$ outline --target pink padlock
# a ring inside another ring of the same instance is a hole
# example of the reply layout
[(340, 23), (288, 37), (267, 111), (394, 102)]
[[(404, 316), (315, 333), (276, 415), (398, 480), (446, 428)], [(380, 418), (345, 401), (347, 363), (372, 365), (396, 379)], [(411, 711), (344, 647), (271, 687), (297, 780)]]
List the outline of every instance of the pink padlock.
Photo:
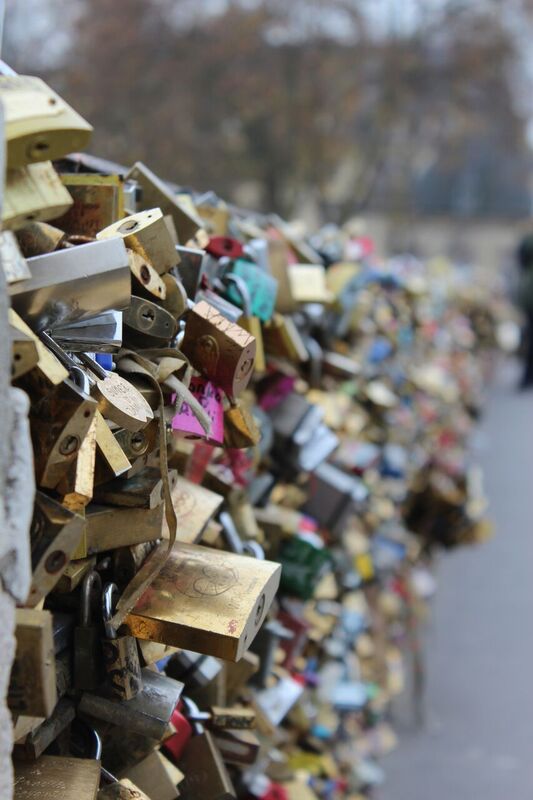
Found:
[(187, 438), (202, 438), (211, 443), (218, 445), (223, 443), (224, 436), (222, 391), (210, 381), (202, 377), (192, 377), (189, 388), (201, 405), (211, 420), (211, 433), (208, 437), (190, 407), (186, 402), (182, 403), (181, 410), (172, 418), (172, 429), (175, 434), (185, 434)]

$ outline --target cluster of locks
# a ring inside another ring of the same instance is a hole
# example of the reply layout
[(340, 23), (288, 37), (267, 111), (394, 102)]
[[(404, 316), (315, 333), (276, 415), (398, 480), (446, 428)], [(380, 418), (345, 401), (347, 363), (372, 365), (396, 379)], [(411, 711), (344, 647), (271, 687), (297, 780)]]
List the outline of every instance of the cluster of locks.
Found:
[(479, 407), (484, 353), (491, 346), (491, 312), (469, 297), (453, 298), (451, 271), (406, 258), (384, 262), (374, 257), (370, 240), (330, 227), (305, 240), (278, 217), (244, 213), (210, 193), (181, 192), (139, 162), (128, 168), (76, 153), (88, 144), (92, 128), (40, 79), (6, 74), (0, 78), (0, 98), (4, 106), (7, 165), (1, 255), (8, 286), (13, 384), (28, 394), (36, 489), (30, 536), (32, 576), (30, 593), (17, 610), (17, 647), (7, 701), (14, 717), (15, 798), (188, 800), (312, 800), (368, 797), (383, 778), (379, 759), (395, 744), (389, 716), (390, 701), (404, 686), (404, 662), (431, 577), (427, 565), (433, 548), (481, 539), (486, 529), (479, 477), (467, 462), (466, 443)]

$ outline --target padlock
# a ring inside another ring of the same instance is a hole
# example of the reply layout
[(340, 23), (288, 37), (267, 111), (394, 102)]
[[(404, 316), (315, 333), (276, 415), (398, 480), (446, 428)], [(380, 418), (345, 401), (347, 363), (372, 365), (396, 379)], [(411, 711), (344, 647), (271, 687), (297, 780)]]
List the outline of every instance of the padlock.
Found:
[(121, 310), (129, 305), (131, 298), (131, 278), (126, 248), (121, 240), (114, 239), (107, 241), (98, 241), (33, 257), (27, 261), (33, 276), (29, 280), (15, 284), (11, 288), (12, 306), (36, 332), (47, 330), (53, 333), (54, 327), (96, 316), (110, 310)]
[[(163, 488), (160, 470), (153, 467), (146, 467), (130, 478), (120, 477), (106, 483), (95, 489), (94, 497), (96, 502), (108, 505), (153, 509), (163, 502)], [(176, 470), (169, 470), (169, 481), (170, 489), (174, 489), (177, 479), (177, 474)]]
[(130, 383), (126, 379), (114, 372), (108, 372), (95, 361), (84, 354), (79, 354), (80, 358), (86, 367), (91, 370), (95, 377), (94, 385), (91, 391), (98, 403), (98, 409), (102, 415), (128, 430), (135, 432), (145, 427), (153, 420), (154, 416), (151, 408), (139, 391)]
[[(236, 794), (231, 779), (212, 736), (199, 722), (193, 722), (194, 735), (188, 741), (178, 765), (186, 777), (180, 786), (180, 796), (187, 800), (196, 800), (199, 796), (206, 800), (235, 800)], [(193, 717), (198, 715), (198, 707), (188, 699), (184, 698), (184, 704), (189, 713)]]
[(11, 231), (6, 231), (0, 232), (0, 255), (2, 259), (3, 269), (5, 276), (8, 291), (11, 284), (30, 278), (31, 274), (25, 258), (22, 253), (15, 234)]
[[(231, 271), (226, 275), (239, 278), (245, 283), (248, 289), (250, 298), (250, 314), (259, 318), (261, 322), (266, 322), (272, 318), (275, 309), (278, 284), (276, 279), (256, 265), (243, 259), (237, 259), (231, 266)], [(239, 290), (235, 291), (235, 286), (229, 286), (228, 291), (228, 298), (240, 305), (242, 301)]]
[(137, 294), (139, 289), (151, 298), (149, 299), (165, 300), (167, 293), (166, 286), (162, 278), (150, 263), (138, 253), (128, 249), (128, 256), (130, 268), (133, 279), (133, 291)]
[(228, 553), (221, 554), (209, 548), (178, 543), (174, 546), (167, 560), (148, 590), (144, 593), (126, 618), (126, 622), (137, 637), (186, 648), (231, 660), (238, 660), (253, 640), (273, 600), (280, 578), (280, 566), (271, 562)]
[[(125, 450), (122, 446), (120, 437), (112, 432), (98, 409), (95, 414), (96, 426), (96, 447), (95, 476), (94, 483), (97, 485), (121, 476), (131, 468), (131, 463)], [(145, 432), (150, 426), (151, 422), (147, 427), (140, 431), (134, 432), (124, 431), (127, 441), (131, 440), (126, 437), (137, 437), (144, 445), (145, 437)]]
[(46, 253), (50, 253), (59, 248), (66, 238), (64, 231), (48, 223), (42, 222), (32, 222), (18, 230), (16, 235), (19, 246), (24, 257), (28, 258)]
[(191, 364), (222, 389), (232, 398), (239, 395), (246, 387), (252, 375), (256, 350), (255, 339), (242, 328), (226, 319), (214, 308), (202, 300), (192, 308), (187, 317), (184, 337), (181, 347), (182, 351), (190, 359)]
[(83, 170), (61, 174), (62, 183), (68, 190), (73, 200), (73, 204), (67, 212), (60, 217), (54, 220), (54, 224), (70, 235), (81, 236), (95, 238), (98, 232), (124, 216), (123, 187), (122, 177), (116, 174), (107, 175), (91, 173)]
[(51, 489), (56, 488), (76, 458), (92, 423), (97, 407), (96, 402), (77, 387), (72, 381), (67, 379), (33, 405), (30, 412), (31, 431), (34, 448), (36, 477), (38, 485)]
[(57, 701), (56, 676), (56, 669), (52, 628), (52, 617), (49, 611), (40, 611), (32, 609), (16, 609), (16, 653), (12, 668), (7, 698), (8, 707), (15, 713), (36, 717), (40, 716), (49, 717)]
[(66, 474), (56, 487), (58, 492), (62, 495), (62, 506), (76, 513), (83, 513), (86, 505), (93, 499), (96, 449), (96, 419), (94, 415), (90, 426), (81, 444), (74, 462)]
[(100, 789), (97, 796), (97, 800), (152, 800), (131, 781), (127, 778), (117, 779), (107, 773), (106, 778), (110, 776), (112, 778), (111, 782)]
[(210, 238), (208, 243), (205, 249), (208, 253), (216, 258), (221, 258), (225, 257), (233, 259), (240, 258), (243, 254), (243, 246), (239, 241), (233, 238), (224, 236), (215, 236)]
[(74, 656), (73, 677), (75, 689), (86, 691), (95, 689), (101, 682), (103, 677), (101, 643), (101, 628), (95, 624), (93, 594), (98, 598), (97, 609), (102, 593), (102, 584), (100, 576), (97, 572), (91, 571), (84, 578), (82, 583), (80, 601), (79, 620), (74, 632)]
[(232, 402), (224, 412), (224, 446), (228, 448), (237, 449), (245, 449), (250, 447), (254, 447), (259, 443), (261, 436), (261, 432), (255, 420), (251, 410), (243, 399)]
[(125, 176), (125, 180), (135, 180), (141, 189), (140, 196), (140, 207), (144, 209), (159, 207), (163, 214), (170, 214), (174, 222), (178, 236), (181, 242), (185, 243), (194, 236), (202, 224), (200, 218), (181, 202), (162, 180), (141, 162), (136, 162)]
[(170, 658), (165, 668), (166, 674), (184, 683), (188, 692), (205, 688), (219, 676), (222, 669), (222, 665), (221, 661), (211, 656), (207, 656), (203, 654), (181, 649)]
[(5, 119), (5, 132), (7, 143), (7, 162), (9, 167), (19, 167), (36, 162), (57, 159), (69, 152), (84, 149), (88, 144), (93, 128), (41, 79), (37, 77), (22, 75), (1, 75), (0, 80), (0, 95), (4, 109)]
[(25, 606), (34, 607), (55, 587), (79, 545), (84, 532), (84, 518), (70, 511), (51, 498), (38, 491), (35, 498), (34, 511), (30, 531), (32, 570), (32, 583)]
[(140, 761), (124, 770), (120, 773), (121, 779), (126, 778), (131, 781), (142, 791), (149, 794), (149, 800), (176, 800), (180, 793), (179, 788), (184, 778), (183, 772), (157, 749), (152, 751)]
[(26, 735), (22, 741), (16, 738), (13, 753), (14, 760), (36, 761), (68, 727), (75, 717), (75, 703), (71, 700), (62, 696), (57, 703), (51, 715), (37, 727)]
[(128, 700), (119, 701), (104, 691), (96, 693), (83, 692), (79, 706), (79, 711), (101, 720), (153, 739), (160, 741), (168, 734), (171, 717), (180, 698), (183, 688), (183, 684), (149, 668), (143, 668), (142, 673), (142, 689), (136, 696)]
[(81, 557), (107, 551), (114, 548), (133, 545), (147, 542), (159, 537), (162, 528), (163, 520), (164, 505), (161, 504), (152, 509), (105, 506), (91, 504), (86, 508), (85, 553)]
[(55, 325), (53, 332), (54, 341), (64, 349), (72, 353), (114, 353), (119, 351), (122, 346), (122, 322), (123, 316), (122, 311), (110, 310), (87, 319)]
[(124, 342), (133, 346), (153, 346), (157, 347), (166, 345), (175, 335), (177, 331), (177, 323), (172, 314), (154, 302), (140, 297), (132, 296), (130, 305), (123, 317), (124, 329)]
[(230, 299), (234, 300), (236, 295), (239, 299), (239, 304), (243, 309), (243, 315), (238, 319), (238, 324), (255, 337), (256, 344), (256, 352), (254, 365), (254, 369), (257, 374), (263, 374), (266, 370), (266, 364), (260, 315), (254, 313), (251, 294), (247, 284), (243, 278), (233, 272), (228, 272), (224, 278), (224, 283), (229, 286), (229, 292), (231, 289)]
[[(216, 514), (223, 502), (223, 497), (216, 493), (202, 486), (180, 477), (172, 488), (171, 494), (173, 507), (179, 519), (179, 529), (177, 535), (177, 540), (186, 544), (195, 544), (200, 540), (207, 525)], [(163, 536), (167, 533), (166, 527), (164, 523), (163, 528)]]
[(178, 262), (178, 256), (173, 242), (164, 221), (163, 214), (160, 208), (153, 208), (145, 211), (141, 211), (115, 222), (97, 233), (97, 240), (103, 240), (116, 237), (121, 237), (125, 245), (143, 258), (160, 274), (167, 272), (173, 268)]
[(242, 769), (252, 765), (257, 761), (259, 754), (261, 745), (260, 741), (253, 731), (249, 730), (233, 729), (217, 729), (212, 732), (215, 743), (225, 763), (235, 765)]
[(298, 330), (291, 316), (275, 313), (271, 319), (267, 322), (263, 328), (263, 340), (266, 353), (275, 357), (284, 358), (297, 364), (308, 361), (308, 353), (301, 335)]
[(177, 320), (181, 317), (188, 311), (188, 298), (183, 284), (172, 273), (168, 273), (160, 277), (166, 290), (166, 296), (157, 302)]
[(180, 258), (180, 262), (176, 270), (185, 289), (186, 293), (189, 298), (195, 298), (202, 274), (203, 263), (206, 259), (205, 251), (188, 247), (177, 246), (176, 249)]
[(192, 724), (178, 707), (173, 712), (171, 719), (171, 723), (175, 731), (173, 735), (168, 737), (162, 744), (163, 751), (175, 762), (179, 761), (188, 742), (192, 735), (193, 731)]
[(6, 169), (6, 175), (5, 192), (2, 210), (2, 224), (4, 229), (11, 230), (17, 230), (32, 221), (43, 221), (53, 219), (62, 214), (72, 205), (72, 198), (60, 180), (50, 161), (46, 161), (22, 167)]
[(107, 673), (111, 690), (118, 697), (124, 700), (129, 700), (136, 697), (142, 689), (143, 684), (136, 640), (130, 634), (121, 634), (114, 629), (110, 621), (114, 611), (114, 598), (118, 593), (118, 587), (113, 583), (105, 585), (102, 596), (102, 609), (106, 638), (102, 640), (102, 648), (105, 668)]
[(100, 764), (97, 759), (64, 757), (43, 755), (36, 762), (16, 762), (14, 773), (14, 800), (26, 800), (26, 798), (46, 798), (46, 800), (96, 800), (100, 777)]

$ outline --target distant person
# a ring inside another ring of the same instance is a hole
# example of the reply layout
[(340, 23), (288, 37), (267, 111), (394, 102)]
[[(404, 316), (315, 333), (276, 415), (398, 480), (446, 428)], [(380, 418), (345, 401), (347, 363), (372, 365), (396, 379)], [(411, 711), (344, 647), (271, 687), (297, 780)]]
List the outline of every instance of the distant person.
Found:
[(528, 234), (521, 242), (518, 248), (517, 257), (520, 272), (516, 296), (517, 304), (523, 313), (525, 320), (523, 335), (524, 339), (522, 348), (524, 367), (520, 388), (533, 388), (533, 234)]

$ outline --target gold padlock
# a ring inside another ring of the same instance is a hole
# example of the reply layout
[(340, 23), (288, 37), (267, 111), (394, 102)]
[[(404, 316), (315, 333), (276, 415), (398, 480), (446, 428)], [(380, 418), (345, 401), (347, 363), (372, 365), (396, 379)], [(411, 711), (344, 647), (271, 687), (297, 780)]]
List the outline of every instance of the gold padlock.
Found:
[(15, 767), (15, 789), (14, 800), (25, 800), (30, 797), (34, 800), (96, 800), (100, 778), (100, 762), (92, 759), (42, 755), (36, 762), (16, 762)]
[(0, 80), (0, 96), (4, 109), (8, 167), (19, 167), (37, 162), (57, 159), (71, 152), (85, 149), (90, 139), (93, 128), (40, 78), (22, 75), (1, 75)]
[(167, 272), (178, 263), (178, 256), (173, 242), (165, 223), (161, 208), (153, 208), (129, 216), (110, 225), (99, 232), (96, 238), (100, 240), (118, 236), (123, 238), (125, 245), (151, 264), (154, 269), (160, 274)]
[(280, 358), (285, 358), (294, 363), (299, 363), (307, 361), (309, 356), (302, 338), (292, 318), (292, 317), (275, 313), (272, 318), (265, 325), (263, 329), (263, 337), (265, 349), (268, 354)]
[(61, 175), (61, 181), (68, 190), (73, 200), (73, 204), (69, 210), (53, 223), (70, 235), (94, 238), (98, 232), (124, 217), (123, 186), (123, 179), (118, 175), (103, 175), (91, 173), (67, 173)]
[(230, 448), (243, 449), (252, 447), (258, 444), (261, 438), (261, 433), (259, 428), (248, 405), (241, 400), (231, 404), (229, 408), (224, 411), (224, 446)]
[(11, 230), (17, 230), (32, 221), (53, 219), (64, 213), (72, 204), (72, 199), (53, 167), (51, 162), (47, 161), (41, 163), (31, 164), (25, 167), (14, 168), (6, 170), (6, 179), (4, 201), (2, 211), (2, 223), (4, 228)]
[(156, 641), (233, 661), (238, 660), (251, 644), (269, 609), (279, 585), (281, 568), (279, 564), (195, 545), (180, 544), (174, 546), (161, 571), (127, 616), (125, 622), (136, 637)]
[(237, 324), (233, 323), (207, 302), (202, 300), (191, 309), (187, 318), (184, 337), (181, 350), (190, 360), (192, 365), (212, 381), (232, 398), (244, 391), (252, 375), (256, 350), (255, 338)]

